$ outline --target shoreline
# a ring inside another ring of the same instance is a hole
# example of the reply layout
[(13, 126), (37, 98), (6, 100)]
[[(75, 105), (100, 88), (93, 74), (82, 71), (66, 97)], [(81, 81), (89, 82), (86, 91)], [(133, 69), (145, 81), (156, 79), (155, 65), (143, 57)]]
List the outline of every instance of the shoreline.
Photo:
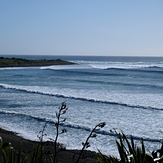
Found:
[[(17, 135), (17, 133), (10, 131), (4, 129), (0, 127), (0, 137), (2, 137), (3, 143), (10, 142), (16, 151), (18, 151), (20, 146), (20, 142), (22, 141), (22, 149), (24, 154), (28, 155), (32, 154), (32, 152), (33, 146), (37, 146), (39, 143), (39, 141), (33, 141), (29, 140)], [(69, 150), (65, 148), (64, 147), (62, 144), (58, 143), (58, 150), (57, 148), (58, 153), (57, 155), (59, 163), (75, 163), (75, 162), (77, 159), (81, 150)], [(98, 153), (97, 153), (93, 151), (85, 150), (84, 153), (83, 158), (80, 159), (79, 163), (98, 163), (97, 156), (98, 158)], [(53, 154), (54, 146), (54, 142), (48, 141), (42, 143), (44, 148), (43, 152), (45, 152), (47, 157)]]

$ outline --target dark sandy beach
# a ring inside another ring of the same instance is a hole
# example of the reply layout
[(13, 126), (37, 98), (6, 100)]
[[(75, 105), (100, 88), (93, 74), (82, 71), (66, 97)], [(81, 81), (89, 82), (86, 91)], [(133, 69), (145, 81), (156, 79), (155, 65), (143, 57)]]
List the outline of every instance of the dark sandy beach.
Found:
[[(16, 134), (16, 133), (2, 129), (0, 127), (0, 137), (2, 137), (4, 143), (6, 142), (10, 142), (14, 148), (14, 149), (18, 151), (20, 145), (20, 141), (22, 141), (22, 150), (25, 155), (30, 155), (32, 152), (33, 147), (36, 147), (38, 144), (38, 142), (28, 140), (21, 137)], [(58, 155), (57, 153), (58, 159), (58, 163), (75, 163), (79, 155), (80, 151), (78, 150), (70, 150), (58, 148)], [(96, 152), (90, 151), (85, 151), (82, 157), (79, 162), (82, 163), (98, 163), (97, 159), (98, 155)], [(52, 157), (53, 151), (54, 151), (53, 142), (48, 141), (43, 143), (44, 150), (42, 151), (45, 153), (46, 157)]]

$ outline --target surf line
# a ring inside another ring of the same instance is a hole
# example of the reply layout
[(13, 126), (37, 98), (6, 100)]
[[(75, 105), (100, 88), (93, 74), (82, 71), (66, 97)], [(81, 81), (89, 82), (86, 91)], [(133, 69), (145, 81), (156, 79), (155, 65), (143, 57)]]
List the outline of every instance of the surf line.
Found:
[(49, 96), (53, 96), (59, 98), (73, 99), (74, 100), (84, 101), (96, 103), (100, 103), (112, 105), (116, 105), (128, 107), (132, 108), (136, 108), (145, 109), (152, 110), (163, 111), (163, 109), (161, 108), (157, 108), (149, 106), (133, 105), (131, 105), (123, 103), (116, 102), (106, 101), (97, 100), (93, 99), (89, 99), (80, 97), (67, 96), (58, 94), (46, 93), (39, 91), (28, 90), (24, 88), (16, 88), (16, 87), (5, 84), (1, 84), (0, 82), (0, 87), (4, 88), (5, 89), (9, 89), (17, 91), (20, 91), (28, 93), (39, 94)]
[[(54, 125), (56, 122), (50, 119), (45, 118), (37, 117), (30, 115), (20, 113), (4, 111), (0, 111), (0, 114), (4, 114), (9, 115), (19, 116), (19, 117), (21, 116), (30, 118), (40, 122), (46, 122), (50, 124)], [(162, 144), (163, 140), (161, 139), (150, 138), (140, 137), (131, 135), (127, 135), (125, 136), (129, 139), (133, 138), (135, 140), (141, 140), (149, 142), (161, 142)], [(64, 127), (76, 129), (83, 130), (90, 132), (91, 132), (91, 128), (83, 126), (70, 124), (71, 123), (60, 123), (60, 125)], [(110, 130), (110, 132), (103, 130), (95, 130), (96, 135), (97, 134), (115, 137), (118, 138), (119, 136), (119, 134)]]

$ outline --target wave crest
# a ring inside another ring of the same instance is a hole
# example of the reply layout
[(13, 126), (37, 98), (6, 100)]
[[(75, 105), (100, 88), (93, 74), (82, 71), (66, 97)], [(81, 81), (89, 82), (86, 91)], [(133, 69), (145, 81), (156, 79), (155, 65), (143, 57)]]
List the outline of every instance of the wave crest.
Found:
[[(56, 92), (58, 91), (54, 91), (50, 92), (49, 89), (47, 91), (46, 88), (42, 90), (40, 87), (36, 86), (20, 86), (4, 84), (0, 83), (0, 87), (4, 88), (5, 89), (10, 89), (18, 91), (21, 91), (29, 93), (33, 93), (45, 95), (50, 96), (54, 96), (58, 98), (63, 98), (77, 100), (91, 102), (96, 103), (100, 103), (112, 105), (116, 105), (128, 107), (133, 108), (148, 109), (152, 110), (156, 110), (163, 111), (163, 109), (162, 108), (158, 108), (149, 106), (138, 105), (134, 105), (126, 103), (123, 103), (114, 101), (100, 100), (91, 98), (87, 98), (80, 96), (82, 97), (78, 96), (80, 95), (72, 96), (73, 93), (68, 94), (64, 94), (62, 93), (66, 91), (63, 91), (59, 90), (58, 93), (53, 93), (51, 92)], [(69, 92), (68, 89), (67, 92)]]
[[(3, 114), (16, 116), (27, 117), (34, 120), (41, 122), (46, 122), (53, 125), (56, 123), (54, 120), (52, 120), (45, 118), (37, 117), (25, 114), (15, 112), (5, 111), (0, 111), (0, 114)], [(76, 129), (84, 130), (90, 132), (92, 129), (88, 127), (84, 126), (76, 125), (72, 124), (65, 122), (67, 123), (60, 123), (61, 126), (69, 128)], [(141, 140), (153, 142), (162, 142), (162, 140), (160, 139), (149, 138), (141, 137), (130, 135), (125, 135), (129, 138), (133, 137), (136, 140)], [(110, 131), (100, 130), (96, 130), (95, 133), (98, 134), (111, 136), (116, 137), (118, 137), (118, 134), (114, 132), (113, 133), (110, 129)]]

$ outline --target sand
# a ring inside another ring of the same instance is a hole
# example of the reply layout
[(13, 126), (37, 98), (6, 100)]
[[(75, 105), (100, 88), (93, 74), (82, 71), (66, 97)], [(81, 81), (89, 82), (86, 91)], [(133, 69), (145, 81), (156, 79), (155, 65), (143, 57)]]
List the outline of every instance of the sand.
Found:
[[(20, 142), (22, 141), (22, 150), (25, 155), (29, 155), (30, 156), (33, 151), (33, 148), (38, 146), (38, 142), (25, 139), (19, 136), (15, 133), (10, 131), (5, 130), (1, 128), (0, 129), (0, 137), (2, 137), (4, 143), (6, 142), (10, 142), (16, 151), (18, 151), (20, 146)], [(60, 148), (63, 146), (59, 145), (58, 149), (57, 158), (57, 162), (60, 163), (75, 163), (79, 155), (80, 151), (81, 150), (68, 150), (64, 148)], [(79, 162), (80, 163), (98, 163), (97, 156), (98, 158), (98, 154), (96, 152), (90, 151), (86, 150), (88, 151), (85, 151), (82, 157)], [(49, 158), (53, 157), (54, 145), (54, 143), (49, 141), (45, 142), (43, 142), (43, 146), (44, 148), (43, 152), (45, 157)], [(48, 162), (50, 163), (50, 161)]]

